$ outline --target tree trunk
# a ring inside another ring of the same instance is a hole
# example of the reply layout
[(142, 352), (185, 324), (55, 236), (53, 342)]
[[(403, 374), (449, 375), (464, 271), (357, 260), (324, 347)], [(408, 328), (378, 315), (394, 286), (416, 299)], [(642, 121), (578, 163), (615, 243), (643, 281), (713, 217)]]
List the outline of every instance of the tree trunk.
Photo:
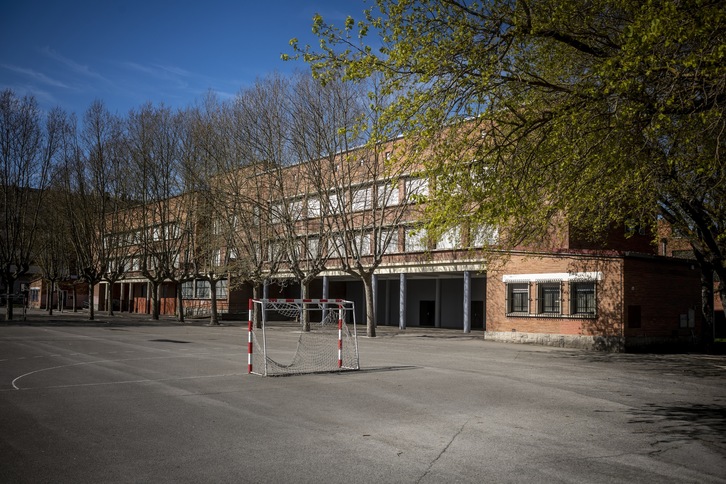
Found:
[(160, 283), (155, 281), (151, 283), (151, 314), (153, 320), (159, 320), (160, 310), (160, 303), (159, 292)]
[(366, 311), (366, 332), (368, 337), (376, 337), (376, 321), (373, 295), (372, 274), (368, 273), (363, 273), (361, 277), (364, 287)]
[(55, 290), (55, 285), (53, 281), (49, 279), (48, 284), (49, 282), (49, 288), (47, 296), (47, 311), (49, 316), (53, 316), (53, 300), (52, 302), (54, 292)]
[(179, 322), (185, 322), (184, 307), (183, 303), (184, 299), (183, 300), (182, 282), (177, 283), (176, 291), (177, 301), (177, 318)]
[(726, 308), (726, 268), (722, 264), (721, 267), (717, 267), (715, 271), (719, 281), (716, 290), (719, 295), (720, 300), (723, 308)]
[(7, 279), (6, 296), (6, 308), (5, 321), (13, 321), (13, 309), (12, 292), (12, 288), (14, 285), (15, 279)]
[(703, 345), (706, 349), (710, 349), (714, 342), (714, 281), (712, 268), (702, 266), (701, 277), (702, 314), (703, 322), (701, 333), (701, 340)]
[(73, 312), (76, 313), (77, 311), (77, 288), (75, 283), (72, 284), (73, 305)]
[(107, 311), (109, 316), (114, 316), (113, 307), (112, 292), (113, 294), (112, 287), (113, 283), (109, 281), (106, 285), (106, 297)]
[[(309, 312), (302, 306), (302, 312), (300, 316), (301, 320), (302, 331), (306, 332), (310, 332), (310, 327)], [(310, 281), (307, 278), (300, 281), (301, 288), (300, 291), (300, 299), (308, 299)]]
[(219, 325), (218, 313), (217, 308), (217, 296), (216, 279), (210, 277), (210, 308), (211, 312), (210, 319), (210, 324), (215, 326)]
[(699, 265), (701, 273), (701, 309), (702, 317), (701, 338), (701, 343), (705, 350), (712, 347), (713, 343), (714, 327), (714, 269), (713, 265), (706, 260), (702, 253), (694, 248), (694, 254)]
[[(256, 329), (261, 329), (262, 325), (261, 316), (259, 309), (259, 305), (255, 304), (253, 307), (253, 313), (252, 315), (254, 324)], [(253, 286), (253, 299), (260, 299), (260, 285), (255, 283)]]
[(94, 294), (94, 284), (89, 282), (88, 287), (88, 296), (89, 316), (89, 320), (93, 321), (95, 317), (95, 311), (93, 298)]

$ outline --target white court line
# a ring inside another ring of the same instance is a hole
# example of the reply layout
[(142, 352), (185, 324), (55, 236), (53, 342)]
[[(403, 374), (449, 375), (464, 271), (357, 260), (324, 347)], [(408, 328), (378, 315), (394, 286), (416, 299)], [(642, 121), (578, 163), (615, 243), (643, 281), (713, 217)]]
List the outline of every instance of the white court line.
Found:
[[(201, 355), (176, 355), (172, 356), (147, 357), (143, 358), (134, 358), (110, 360), (108, 359), (62, 365), (40, 369), (29, 372), (19, 376), (12, 381), (12, 385), (15, 390), (20, 390), (17, 383), (20, 379), (38, 373), (51, 370), (76, 366), (113, 362), (134, 361), (160, 359), (183, 358), (191, 358), (198, 357)], [(45, 387), (49, 389), (54, 387)], [(147, 381), (153, 381), (152, 379)]]
[(20, 391), (35, 390), (69, 388), (108, 385), (130, 384), (137, 383), (148, 383), (170, 381), (213, 378), (239, 376), (244, 376), (248, 374), (246, 372), (242, 373), (230, 373), (213, 375), (178, 377), (155, 379), (150, 379), (128, 380), (113, 382), (84, 383), (80, 384), (75, 384), (61, 385), (27, 388), (15, 388)]

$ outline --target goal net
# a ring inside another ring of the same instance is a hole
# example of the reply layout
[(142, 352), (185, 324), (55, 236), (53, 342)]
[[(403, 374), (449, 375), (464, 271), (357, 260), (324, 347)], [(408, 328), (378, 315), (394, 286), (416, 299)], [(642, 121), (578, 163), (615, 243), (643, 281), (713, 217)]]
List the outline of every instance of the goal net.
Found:
[[(248, 325), (248, 372), (264, 376), (270, 376), (355, 370), (359, 370), (359, 359), (354, 306), (353, 302), (339, 299), (250, 299)], [(255, 329), (254, 316), (255, 312), (259, 315), (260, 327)], [(304, 326), (307, 321), (309, 330)]]

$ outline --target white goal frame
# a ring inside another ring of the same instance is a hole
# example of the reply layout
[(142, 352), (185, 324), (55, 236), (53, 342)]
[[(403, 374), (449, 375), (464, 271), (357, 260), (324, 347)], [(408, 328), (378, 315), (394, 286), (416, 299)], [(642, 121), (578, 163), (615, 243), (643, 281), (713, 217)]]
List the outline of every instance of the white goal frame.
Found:
[[(248, 374), (256, 374), (262, 376), (273, 376), (360, 370), (354, 302), (342, 299), (249, 299), (248, 334)], [(285, 364), (273, 359), (268, 350), (268, 332), (274, 332), (286, 327), (290, 328), (291, 323), (298, 325), (299, 335), (294, 355), (289, 363)], [(281, 317), (282, 321), (270, 321), (271, 312)], [(255, 313), (259, 314), (259, 327), (255, 328)], [(308, 331), (302, 326), (307, 319)], [(311, 319), (310, 315), (320, 315)]]

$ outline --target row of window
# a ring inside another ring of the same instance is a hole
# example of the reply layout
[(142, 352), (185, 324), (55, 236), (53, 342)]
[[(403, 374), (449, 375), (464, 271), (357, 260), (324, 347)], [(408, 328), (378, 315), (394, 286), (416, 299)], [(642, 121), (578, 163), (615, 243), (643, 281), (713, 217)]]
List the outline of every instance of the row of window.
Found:
[[(278, 202), (271, 207), (272, 222), (284, 220), (283, 214), (286, 210), (289, 218), (296, 220), (301, 219), (306, 204), (306, 217), (311, 218), (319, 217), (325, 213), (342, 213), (347, 205), (352, 212), (374, 209), (374, 186), (367, 186), (352, 190), (349, 201), (347, 193), (331, 193), (326, 201), (322, 203), (319, 197), (311, 197), (306, 200), (298, 199), (287, 202)], [(392, 184), (380, 183), (375, 186), (375, 206), (380, 207), (394, 206), (400, 204), (398, 187)], [(405, 181), (405, 190), (408, 196), (424, 197), (428, 195), (428, 179), (412, 178)]]
[[(404, 252), (421, 252), (429, 250), (442, 250), (459, 249), (465, 247), (459, 228), (450, 229), (437, 240), (433, 241), (424, 229), (406, 228), (403, 234)], [(498, 235), (496, 230), (489, 227), (480, 227), (469, 232), (469, 247), (481, 247), (496, 242)], [(304, 259), (308, 257), (315, 258), (320, 254), (320, 238), (316, 237), (299, 238), (295, 251), (295, 256)], [(386, 229), (380, 231), (376, 246), (385, 245), (384, 254), (399, 253), (399, 233), (397, 229)], [(351, 250), (355, 249), (360, 256), (367, 256), (372, 254), (373, 248), (373, 232), (356, 234), (352, 243), (347, 245)], [(346, 253), (346, 239), (340, 235), (334, 235), (328, 239), (326, 249), (328, 254), (335, 256)], [(267, 260), (271, 260), (283, 250), (284, 242), (270, 242), (268, 247)]]
[[(594, 317), (597, 311), (596, 304), (596, 283), (592, 281), (567, 282), (558, 281), (554, 282), (517, 282), (507, 283), (506, 300), (506, 310), (507, 316), (538, 316), (555, 317), (564, 315), (578, 317)], [(563, 289), (567, 283), (569, 287), (568, 296), (569, 301), (565, 301), (563, 297)], [(568, 312), (563, 311), (563, 307), (568, 307)]]
[(155, 242), (163, 240), (174, 240), (179, 238), (182, 234), (180, 226), (176, 223), (169, 223), (156, 225), (145, 229), (140, 229), (123, 233), (119, 233), (106, 236), (104, 240), (104, 248), (115, 248), (125, 246), (137, 245), (143, 243), (146, 235), (146, 240)]
[[(211, 299), (211, 286), (210, 281), (198, 279), (197, 280), (187, 281), (182, 284), (182, 297), (185, 299)], [(228, 295), (228, 280), (219, 280), (216, 284), (217, 299), (226, 299)]]
[[(458, 249), (465, 246), (459, 229), (455, 228), (448, 231), (435, 241), (431, 240), (426, 231), (412, 228), (407, 228), (404, 232), (404, 252), (420, 252), (428, 250), (443, 250)], [(320, 255), (320, 239), (316, 237), (299, 238), (295, 256), (300, 259), (315, 258)], [(480, 247), (496, 241), (497, 230), (487, 227), (480, 227), (469, 231), (469, 247)], [(379, 232), (380, 236), (375, 245), (386, 245), (384, 253), (391, 254), (399, 252), (399, 233), (397, 229), (386, 229)], [(372, 254), (373, 246), (372, 233), (357, 234), (353, 244), (359, 256), (368, 256)], [(142, 262), (141, 257), (133, 256), (126, 259), (112, 260), (108, 270), (115, 271), (119, 264), (123, 264), (123, 271), (135, 272), (141, 270)], [(334, 236), (329, 239), (325, 250), (334, 257), (345, 252), (345, 239), (341, 236)], [(269, 242), (265, 256), (268, 261), (280, 255), (284, 246), (284, 242)], [(210, 262), (212, 266), (219, 267), (223, 265), (221, 248), (211, 252)], [(147, 268), (153, 271), (157, 266), (157, 259), (150, 255), (147, 259)], [(173, 267), (179, 267), (179, 256), (175, 255), (170, 261)], [(239, 258), (235, 250), (230, 250), (228, 256), (230, 260)], [(257, 257), (262, 258), (257, 247)]]

